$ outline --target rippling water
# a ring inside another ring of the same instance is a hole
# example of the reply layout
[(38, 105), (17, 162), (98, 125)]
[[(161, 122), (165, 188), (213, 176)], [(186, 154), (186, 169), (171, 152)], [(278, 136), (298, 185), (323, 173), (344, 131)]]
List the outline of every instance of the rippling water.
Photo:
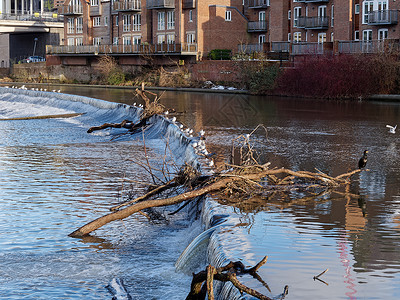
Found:
[[(329, 194), (317, 199), (303, 201), (294, 193), (284, 201), (278, 198), (260, 199), (230, 207), (210, 200), (211, 210), (208, 214), (223, 214), (227, 220), (224, 226), (214, 232), (209, 248), (211, 260), (217, 263), (240, 259), (248, 266), (254, 265), (268, 254), (268, 262), (258, 271), (270, 290), (257, 281), (246, 277), (240, 278), (252, 287), (270, 296), (281, 294), (285, 285), (289, 286), (288, 299), (400, 299), (399, 281), (400, 277), (400, 163), (399, 133), (390, 134), (385, 126), (389, 124), (395, 125), (400, 119), (400, 104), (373, 102), (344, 102), (197, 93), (182, 93), (166, 92), (161, 99), (165, 105), (176, 109), (178, 119), (196, 130), (205, 129), (207, 133), (207, 142), (217, 154), (215, 161), (227, 160), (232, 139), (243, 133), (248, 133), (259, 123), (266, 125), (267, 133), (259, 131), (252, 136), (266, 161), (271, 161), (272, 166), (311, 171), (318, 169), (330, 175), (336, 175), (355, 169), (358, 160), (364, 150), (369, 149), (368, 171), (355, 176), (348, 192), (358, 197), (347, 197), (340, 194)], [(171, 278), (172, 282), (166, 290), (174, 294), (172, 286), (177, 285), (176, 299), (183, 299), (191, 280), (173, 268), (169, 263), (176, 260), (186, 243), (177, 232), (194, 237), (200, 224), (189, 226), (183, 217), (174, 221), (170, 227), (154, 227), (136, 217), (111, 226), (115, 231), (101, 230), (96, 234), (105, 241), (86, 241), (67, 238), (71, 222), (81, 224), (98, 212), (104, 212), (110, 202), (116, 202), (118, 185), (116, 181), (126, 169), (127, 164), (109, 157), (109, 147), (120, 152), (119, 158), (133, 145), (129, 142), (109, 143), (105, 142), (93, 145), (89, 143), (44, 145), (10, 147), (6, 142), (1, 150), (2, 156), (1, 175), (5, 177), (1, 192), (5, 202), (0, 230), (1, 246), (9, 250), (0, 252), (13, 258), (7, 260), (18, 272), (3, 272), (7, 267), (0, 267), (2, 284), (8, 291), (21, 290), (21, 283), (28, 284), (27, 291), (32, 291), (36, 285), (43, 286), (43, 291), (62, 291), (61, 287), (77, 287), (76, 293), (106, 295), (102, 285), (114, 274), (135, 274), (127, 277), (128, 288), (140, 299), (149, 291), (154, 299), (171, 299), (161, 294), (160, 278)], [(138, 102), (129, 90), (76, 88), (61, 87), (65, 92), (129, 103)], [(47, 170), (57, 190), (67, 185), (59, 197), (60, 205), (58, 209), (46, 204), (45, 199), (53, 198), (41, 170)], [(142, 272), (152, 265), (147, 252), (158, 254), (165, 263), (163, 273), (151, 272), (149, 280)], [(14, 161), (29, 160), (21, 152), (49, 163), (36, 163), (30, 170), (35, 176), (20, 177), (30, 168), (19, 170)], [(46, 275), (47, 265), (43, 263), (43, 256), (49, 257), (49, 264), (59, 266), (60, 274), (56, 272)], [(10, 129), (12, 140), (19, 140), (18, 130), (26, 130), (19, 125)], [(321, 278), (324, 282), (312, 279), (325, 269), (329, 269)], [(11, 241), (27, 244), (14, 251)], [(82, 260), (72, 266), (75, 272), (67, 272), (72, 260)], [(41, 224), (45, 232), (29, 234), (29, 230), (36, 231)], [(33, 216), (44, 213), (45, 222), (39, 221)], [(122, 235), (127, 231), (135, 238), (126, 240)], [(79, 200), (73, 200), (71, 194), (75, 187)], [(146, 244), (156, 236), (153, 248)], [(83, 168), (75, 171), (76, 165), (84, 165), (87, 172)], [(28, 265), (36, 267), (37, 271), (28, 271)], [(22, 279), (25, 272), (30, 275), (29, 280)], [(20, 205), (23, 201), (39, 205)], [(5, 183), (13, 181), (17, 189)], [(26, 257), (30, 264), (19, 262)], [(74, 179), (64, 177), (71, 172)], [(72, 293), (70, 288), (65, 288), (66, 293)], [(106, 261), (99, 263), (101, 257)], [(99, 277), (92, 274), (104, 274)]]

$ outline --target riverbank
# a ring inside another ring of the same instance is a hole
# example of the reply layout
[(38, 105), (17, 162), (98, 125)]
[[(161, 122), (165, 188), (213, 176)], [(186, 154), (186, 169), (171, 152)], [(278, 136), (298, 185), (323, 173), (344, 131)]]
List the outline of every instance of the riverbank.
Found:
[[(219, 88), (200, 88), (178, 87), (163, 87), (145, 86), (146, 90), (155, 91), (165, 91), (184, 92), (205, 93), (228, 94), (236, 94), (251, 95), (250, 91), (242, 89), (232, 89), (231, 87)], [(45, 83), (23, 82), (19, 82), (7, 81), (5, 82), (0, 82), (0, 85), (12, 87), (13, 86), (17, 86), (19, 87), (24, 85), (45, 87), (52, 86), (60, 86), (85, 88), (86, 87), (98, 88), (107, 89), (122, 89), (127, 90), (131, 89), (134, 90), (142, 87), (138, 86), (124, 86), (85, 84), (56, 83)], [(365, 98), (359, 98), (358, 101), (372, 101), (395, 102), (400, 102), (400, 94), (382, 94), (380, 95), (372, 95)], [(276, 95), (270, 94), (272, 95), (263, 95), (267, 97), (270, 96), (278, 96), (283, 98), (287, 98), (292, 96), (286, 96)], [(312, 97), (297, 96), (297, 98), (310, 98)]]

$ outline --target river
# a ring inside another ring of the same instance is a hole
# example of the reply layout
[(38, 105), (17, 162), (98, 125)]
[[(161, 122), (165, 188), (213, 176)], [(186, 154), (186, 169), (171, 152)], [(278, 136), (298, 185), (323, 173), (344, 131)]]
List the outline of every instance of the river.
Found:
[[(162, 94), (161, 103), (175, 109), (177, 120), (197, 131), (206, 130), (208, 148), (217, 153), (214, 160), (221, 161), (228, 156), (232, 140), (240, 134), (248, 133), (259, 124), (264, 124), (268, 133), (258, 131), (252, 136), (263, 156), (274, 167), (286, 167), (294, 170), (321, 171), (332, 176), (354, 170), (364, 150), (369, 149), (367, 169), (354, 177), (349, 191), (358, 198), (340, 196), (333, 194), (307, 201), (299, 201), (297, 193), (232, 207), (210, 201), (213, 213), (229, 215), (229, 230), (215, 230), (209, 249), (209, 259), (217, 264), (229, 260), (241, 260), (247, 266), (254, 265), (268, 254), (268, 261), (258, 272), (270, 289), (255, 280), (243, 278), (246, 283), (271, 297), (281, 293), (286, 284), (289, 288), (288, 299), (400, 299), (400, 164), (399, 131), (391, 135), (385, 125), (400, 122), (400, 103), (330, 101), (290, 98), (260, 97), (237, 94), (168, 92)], [(134, 141), (110, 141), (110, 136), (96, 136), (81, 134), (85, 124), (71, 124), (43, 120), (32, 122), (1, 122), (1, 198), (4, 203), (1, 215), (0, 242), (0, 296), (9, 299), (103, 299), (110, 296), (104, 287), (112, 277), (123, 277), (134, 299), (184, 299), (190, 284), (189, 272), (176, 272), (174, 263), (188, 243), (199, 233), (200, 221), (193, 222), (182, 215), (171, 220), (170, 224), (151, 224), (138, 215), (100, 229), (92, 240), (71, 239), (67, 235), (70, 231), (106, 211), (110, 205), (119, 201), (120, 178), (141, 176), (136, 167), (129, 163), (129, 153), (140, 153), (141, 145)], [(133, 90), (101, 88), (54, 86), (66, 93), (131, 104), (141, 101), (133, 98)], [(312, 279), (325, 269), (329, 270), (319, 278), (324, 282)]]

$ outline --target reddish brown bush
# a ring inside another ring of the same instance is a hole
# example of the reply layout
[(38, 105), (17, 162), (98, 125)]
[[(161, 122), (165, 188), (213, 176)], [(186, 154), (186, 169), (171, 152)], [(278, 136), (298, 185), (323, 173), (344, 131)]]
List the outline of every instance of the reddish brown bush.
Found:
[(364, 97), (373, 94), (391, 93), (397, 87), (399, 64), (392, 56), (378, 55), (341, 55), (330, 57), (317, 57), (309, 58), (301, 62), (296, 63), (294, 68), (290, 68), (285, 70), (278, 79), (277, 84), (277, 92), (281, 94), (288, 95), (308, 96), (322, 98), (353, 98)]

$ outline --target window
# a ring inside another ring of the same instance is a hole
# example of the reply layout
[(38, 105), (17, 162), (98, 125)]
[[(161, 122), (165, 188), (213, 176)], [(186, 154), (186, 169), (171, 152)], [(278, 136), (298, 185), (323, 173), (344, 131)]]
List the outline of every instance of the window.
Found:
[(370, 12), (373, 12), (373, 1), (364, 1), (363, 10), (363, 24), (367, 24), (368, 23), (369, 15)]
[(82, 37), (78, 37), (77, 39), (76, 37), (76, 46), (82, 46), (83, 44), (83, 38)]
[(115, 16), (115, 26), (119, 26), (119, 16)]
[(74, 46), (75, 44), (75, 39), (73, 38), (68, 38), (67, 41), (67, 45), (70, 46)]
[(165, 35), (158, 35), (157, 38), (158, 45), (159, 44), (165, 43)]
[(189, 22), (192, 22), (193, 20), (193, 11), (191, 10), (189, 10)]
[(93, 45), (95, 45), (96, 46), (101, 44), (101, 38), (100, 37), (97, 37), (93, 38)]
[(325, 42), (326, 42), (326, 33), (319, 33), (318, 36), (318, 43), (321, 44)]
[(335, 41), (334, 40), (334, 33), (332, 31), (331, 36), (331, 42)]
[(354, 32), (354, 39), (355, 41), (359, 41), (360, 37), (359, 35), (359, 31), (358, 30)]
[(372, 30), (364, 30), (363, 33), (363, 41), (372, 41)]
[(175, 12), (173, 11), (168, 11), (167, 14), (167, 28), (168, 30), (176, 28), (175, 27)]
[(294, 38), (293, 42), (296, 43), (301, 42), (301, 32), (295, 32), (294, 35), (293, 39)]
[(123, 31), (126, 32), (130, 31), (130, 24), (131, 26), (130, 22), (131, 18), (130, 20), (130, 15), (123, 15)]
[(141, 43), (141, 36), (134, 36), (132, 37), (133, 41), (133, 44), (136, 45), (140, 45)]
[(189, 44), (195, 43), (195, 33), (187, 33), (186, 38), (186, 42)]
[(298, 25), (298, 20), (301, 15), (301, 7), (295, 7), (294, 10), (294, 27), (297, 27)]
[(141, 14), (134, 14), (133, 17), (133, 31), (141, 31)]
[(93, 6), (98, 6), (99, 4), (99, 0), (90, 0), (90, 5)]
[(131, 45), (131, 37), (129, 36), (124, 36), (123, 39), (123, 45)]
[(165, 12), (158, 12), (158, 30), (165, 30)]
[(378, 40), (384, 40), (388, 38), (388, 29), (379, 29), (378, 32)]
[(355, 4), (355, 14), (359, 14), (360, 12), (360, 4)]
[(331, 27), (334, 27), (334, 5), (332, 5), (331, 10)]
[(173, 34), (168, 34), (167, 37), (167, 43), (170, 44), (174, 44), (175, 42), (175, 35)]
[(265, 11), (260, 11), (259, 14), (259, 21), (261, 22), (265, 22), (266, 20), (266, 15)]
[(104, 18), (104, 26), (108, 26), (108, 18), (106, 15)]
[(231, 11), (229, 10), (228, 9), (225, 13), (225, 21), (231, 21), (232, 20), (231, 15)]
[(288, 42), (291, 42), (291, 33), (288, 33)]
[(68, 18), (67, 21), (67, 33), (69, 34), (73, 34), (74, 32), (74, 18)]
[(118, 37), (113, 37), (113, 45), (118, 45), (119, 44), (118, 39)]
[(258, 39), (259, 43), (260, 44), (261, 44), (265, 43), (266, 39), (265, 41), (265, 35), (259, 35)]
[(288, 10), (288, 20), (291, 20), (291, 10)]
[(78, 17), (76, 20), (76, 33), (83, 33), (83, 19), (82, 17)]
[(93, 20), (93, 27), (99, 27), (101, 23), (100, 21), (100, 17), (94, 17)]

